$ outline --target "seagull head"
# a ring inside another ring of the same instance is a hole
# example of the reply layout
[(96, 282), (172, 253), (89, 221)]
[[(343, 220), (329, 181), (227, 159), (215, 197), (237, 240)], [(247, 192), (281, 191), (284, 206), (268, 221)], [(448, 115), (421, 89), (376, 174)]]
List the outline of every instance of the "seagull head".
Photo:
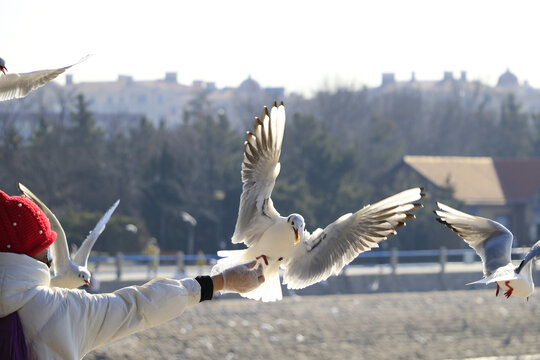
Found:
[(5, 62), (4, 60), (0, 58), (0, 70), (5, 76), (7, 69), (5, 66)]
[(86, 268), (79, 266), (78, 271), (78, 276), (81, 280), (83, 282), (88, 286), (90, 286), (90, 282), (91, 276), (90, 272)]
[(287, 219), (287, 223), (290, 224), (294, 232), (295, 236), (295, 244), (297, 244), (301, 239), (301, 235), (303, 234), (305, 225), (304, 220), (304, 219), (301, 215), (297, 214), (291, 214)]

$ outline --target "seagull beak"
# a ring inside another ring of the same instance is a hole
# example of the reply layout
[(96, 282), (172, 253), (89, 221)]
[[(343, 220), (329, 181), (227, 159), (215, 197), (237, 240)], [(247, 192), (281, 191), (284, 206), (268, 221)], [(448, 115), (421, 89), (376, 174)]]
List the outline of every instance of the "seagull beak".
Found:
[(90, 282), (86, 280), (85, 281), (86, 284), (89, 288), (90, 286)]
[(5, 76), (6, 74), (6, 72), (7, 68), (3, 67), (1, 69), (0, 67), (0, 72), (1, 70), (3, 74), (4, 73)]
[(293, 230), (295, 234), (295, 244), (299, 243), (300, 240), (298, 230), (295, 228), (293, 228)]

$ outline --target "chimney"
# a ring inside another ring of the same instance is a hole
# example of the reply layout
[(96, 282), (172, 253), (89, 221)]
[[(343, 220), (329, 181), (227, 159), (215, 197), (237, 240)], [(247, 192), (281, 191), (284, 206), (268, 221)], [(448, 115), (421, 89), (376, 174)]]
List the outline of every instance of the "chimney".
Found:
[(411, 80), (409, 81), (414, 82), (416, 81), (415, 73), (414, 70), (411, 74)]
[(460, 79), (462, 82), (466, 82), (467, 80), (466, 71), (461, 71), (461, 75)]
[(393, 73), (383, 73), (382, 76), (382, 82), (381, 86), (385, 86), (390, 84), (395, 83), (395, 74)]
[(443, 82), (444, 81), (452, 81), (453, 79), (453, 73), (449, 71), (448, 71), (444, 72)]
[(133, 83), (133, 77), (128, 75), (119, 75), (118, 78), (118, 82), (124, 83), (124, 84), (128, 85)]
[(192, 87), (195, 89), (203, 89), (204, 85), (203, 81), (199, 80), (193, 80), (192, 83)]
[(72, 85), (73, 83), (73, 75), (71, 74), (66, 74), (66, 85)]
[(177, 83), (177, 73), (175, 72), (166, 72), (165, 75), (165, 82), (170, 83)]

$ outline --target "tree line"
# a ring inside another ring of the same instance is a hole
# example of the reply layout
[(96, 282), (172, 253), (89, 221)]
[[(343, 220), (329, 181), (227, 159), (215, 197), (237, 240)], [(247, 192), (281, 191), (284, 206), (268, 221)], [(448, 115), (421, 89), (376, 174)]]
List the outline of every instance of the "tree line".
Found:
[[(117, 198), (121, 200), (119, 208), (94, 248), (99, 251), (132, 253), (140, 251), (150, 237), (155, 237), (163, 251), (187, 251), (190, 224), (182, 220), (181, 214), (184, 210), (196, 218), (195, 247), (210, 254), (223, 247), (233, 248), (229, 241), (234, 229), (242, 187), (240, 173), (245, 129), (234, 128), (226, 113), (217, 112), (202, 92), (185, 106), (179, 125), (169, 126), (165, 120), (156, 123), (143, 117), (136, 122), (116, 131), (99, 126), (87, 100), (81, 95), (73, 96), (62, 108), (63, 114), (44, 110), (33, 114), (30, 128), (21, 128), (9, 113), (0, 113), (0, 189), (15, 195), (17, 182), (23, 183), (44, 200), (60, 219), (71, 242), (79, 245), (98, 219)], [(405, 155), (450, 155), (516, 157), (540, 156), (540, 114), (525, 112), (516, 96), (510, 92), (500, 102), (480, 90), (465, 97), (459, 92), (427, 97), (425, 93), (410, 88), (383, 93), (367, 89), (337, 88), (319, 91), (311, 98), (290, 95), (286, 100), (287, 122), (281, 160), (282, 167), (272, 196), (277, 209), (283, 216), (295, 212), (303, 214), (309, 231), (326, 226), (344, 213), (356, 211), (366, 204), (413, 186), (426, 186), (392, 171)], [(398, 240), (388, 240), (400, 248), (435, 248), (439, 246), (433, 239), (441, 231), (428, 212), (434, 199), (452, 202), (449, 189), (429, 189), (436, 192), (426, 203), (426, 210), (398, 232)]]

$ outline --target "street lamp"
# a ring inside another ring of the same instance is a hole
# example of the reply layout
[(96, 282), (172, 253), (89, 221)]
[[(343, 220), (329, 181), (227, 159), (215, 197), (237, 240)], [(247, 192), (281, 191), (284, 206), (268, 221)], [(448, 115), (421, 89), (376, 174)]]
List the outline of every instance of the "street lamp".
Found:
[(222, 230), (222, 217), (223, 209), (222, 211), (223, 205), (222, 205), (224, 198), (225, 200), (225, 192), (222, 190), (215, 190), (214, 193), (214, 198), (218, 203), (218, 207), (217, 211), (218, 215), (217, 217), (216, 236), (217, 247), (219, 251), (219, 249), (224, 249), (226, 245), (226, 243), (225, 242), (221, 240)]
[(131, 224), (127, 224), (125, 228), (126, 230), (135, 234), (138, 232), (138, 229), (136, 225), (129, 223)]
[(195, 227), (197, 223), (196, 219), (190, 214), (185, 211), (181, 211), (181, 216), (183, 221), (188, 223), (190, 225), (189, 229), (188, 242), (188, 246), (187, 253), (191, 255), (192, 254), (194, 254), (194, 233)]

